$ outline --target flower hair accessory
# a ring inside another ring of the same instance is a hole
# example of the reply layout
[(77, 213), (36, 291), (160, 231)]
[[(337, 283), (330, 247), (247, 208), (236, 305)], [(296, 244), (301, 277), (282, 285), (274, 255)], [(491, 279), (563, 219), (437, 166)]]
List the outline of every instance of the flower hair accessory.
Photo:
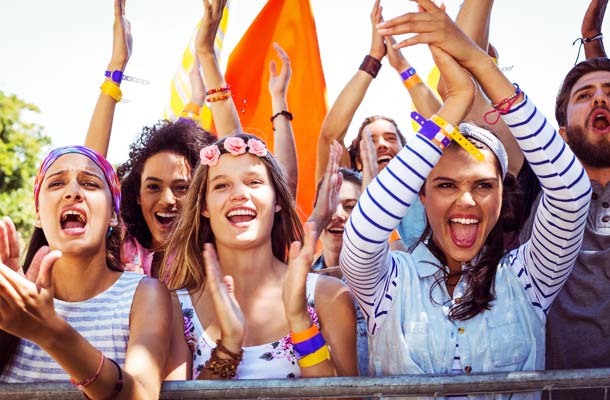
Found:
[(265, 157), (268, 153), (266, 145), (261, 140), (254, 138), (250, 138), (247, 142), (241, 137), (234, 136), (226, 138), (223, 142), (217, 144), (213, 144), (204, 148), (200, 152), (200, 161), (202, 165), (213, 166), (217, 165), (219, 159), (222, 154), (229, 153), (234, 156), (238, 156), (247, 153), (260, 157)]

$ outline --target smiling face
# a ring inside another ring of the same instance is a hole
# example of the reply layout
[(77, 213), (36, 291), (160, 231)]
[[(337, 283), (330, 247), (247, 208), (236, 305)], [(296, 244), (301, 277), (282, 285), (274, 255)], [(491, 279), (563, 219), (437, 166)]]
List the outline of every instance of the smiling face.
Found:
[(425, 184), (425, 193), (419, 196), (426, 210), (426, 214), (433, 233), (433, 241), (445, 254), (448, 265), (452, 271), (461, 271), (461, 262), (470, 261), (479, 253), (491, 230), (498, 221), (502, 203), (502, 183), (495, 156), (491, 151), (482, 149), (485, 159), (481, 163), (466, 152), (455, 147), (450, 147), (432, 170)]
[(567, 127), (561, 127), (560, 132), (573, 151), (584, 164), (595, 167), (610, 167), (610, 71), (597, 71), (583, 75), (573, 86), (569, 97), (566, 112)]
[(227, 154), (223, 154), (216, 165), (209, 168), (205, 201), (206, 205), (201, 214), (210, 220), (210, 224), (218, 247), (223, 247), (242, 249), (252, 248), (270, 242), (275, 213), (282, 208), (276, 204), (275, 191), (266, 166), (259, 157), (249, 154), (234, 156)]
[(182, 202), (187, 192), (191, 177), (191, 170), (186, 160), (183, 156), (170, 152), (160, 152), (148, 158), (145, 163), (142, 172), (138, 203), (141, 207), (144, 219), (152, 235), (154, 246), (163, 243), (171, 231), (172, 223), (182, 206)]
[(48, 169), (42, 182), (39, 197), (39, 209), (37, 215), (37, 224), (42, 228), (51, 248), (60, 250), (65, 254), (71, 254), (86, 255), (94, 253), (101, 253), (105, 255), (105, 236), (109, 226), (116, 226), (117, 218), (112, 208), (112, 196), (102, 171), (90, 158), (81, 154), (71, 153), (59, 157)]
[(359, 184), (344, 180), (341, 187), (339, 195), (339, 203), (335, 211), (332, 216), (330, 221), (320, 235), (320, 239), (325, 251), (329, 251), (335, 254), (340, 252), (343, 242), (343, 233), (345, 224), (352, 211), (356, 204), (361, 193), (361, 188)]
[(378, 166), (378, 170), (381, 171), (397, 153), (401, 150), (402, 146), (398, 134), (394, 125), (390, 122), (384, 119), (377, 119), (366, 126), (364, 129), (370, 131), (372, 140), (375, 148)]

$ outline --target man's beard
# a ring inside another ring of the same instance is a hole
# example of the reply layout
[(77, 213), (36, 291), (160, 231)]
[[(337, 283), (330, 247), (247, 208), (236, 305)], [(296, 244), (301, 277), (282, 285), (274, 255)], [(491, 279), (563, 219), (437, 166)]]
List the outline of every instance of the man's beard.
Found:
[(571, 149), (582, 163), (592, 167), (603, 168), (610, 167), (610, 140), (606, 139), (594, 144), (589, 141), (583, 128), (574, 126), (571, 126), (566, 129), (567, 140)]

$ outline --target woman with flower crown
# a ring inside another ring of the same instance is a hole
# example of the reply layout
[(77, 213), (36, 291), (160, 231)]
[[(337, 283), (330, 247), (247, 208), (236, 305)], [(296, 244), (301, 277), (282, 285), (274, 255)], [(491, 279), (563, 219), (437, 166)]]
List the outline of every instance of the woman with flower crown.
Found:
[(348, 289), (338, 279), (309, 273), (315, 248), (315, 223), (305, 224), (304, 234), (294, 208), (294, 202), (280, 168), (262, 141), (251, 135), (240, 133), (221, 140), (202, 150), (200, 166), (196, 170), (179, 219), (166, 247), (160, 274), (171, 290), (176, 290), (175, 301), (179, 301), (183, 316), (175, 316), (175, 323), (184, 326), (185, 340), (181, 350), (192, 362), (182, 373), (182, 378), (277, 378), (310, 376), (357, 375), (354, 308)]

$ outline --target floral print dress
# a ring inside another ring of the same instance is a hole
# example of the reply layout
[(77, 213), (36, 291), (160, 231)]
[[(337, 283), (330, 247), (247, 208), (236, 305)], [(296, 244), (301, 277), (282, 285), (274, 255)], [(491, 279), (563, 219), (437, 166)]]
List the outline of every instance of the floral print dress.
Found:
[[(300, 376), (300, 370), (289, 334), (273, 342), (244, 348), (243, 360), (237, 368), (237, 379), (288, 378), (295, 378)], [(184, 288), (176, 291), (180, 302), (183, 315), (185, 337), (188, 345), (193, 355), (192, 379), (196, 379), (211, 355), (211, 350), (217, 345), (205, 332), (197, 315), (188, 292)], [(309, 273), (307, 278), (306, 285), (306, 294), (309, 312), (315, 324), (319, 325), (317, 314), (314, 307), (314, 297), (318, 274)]]

